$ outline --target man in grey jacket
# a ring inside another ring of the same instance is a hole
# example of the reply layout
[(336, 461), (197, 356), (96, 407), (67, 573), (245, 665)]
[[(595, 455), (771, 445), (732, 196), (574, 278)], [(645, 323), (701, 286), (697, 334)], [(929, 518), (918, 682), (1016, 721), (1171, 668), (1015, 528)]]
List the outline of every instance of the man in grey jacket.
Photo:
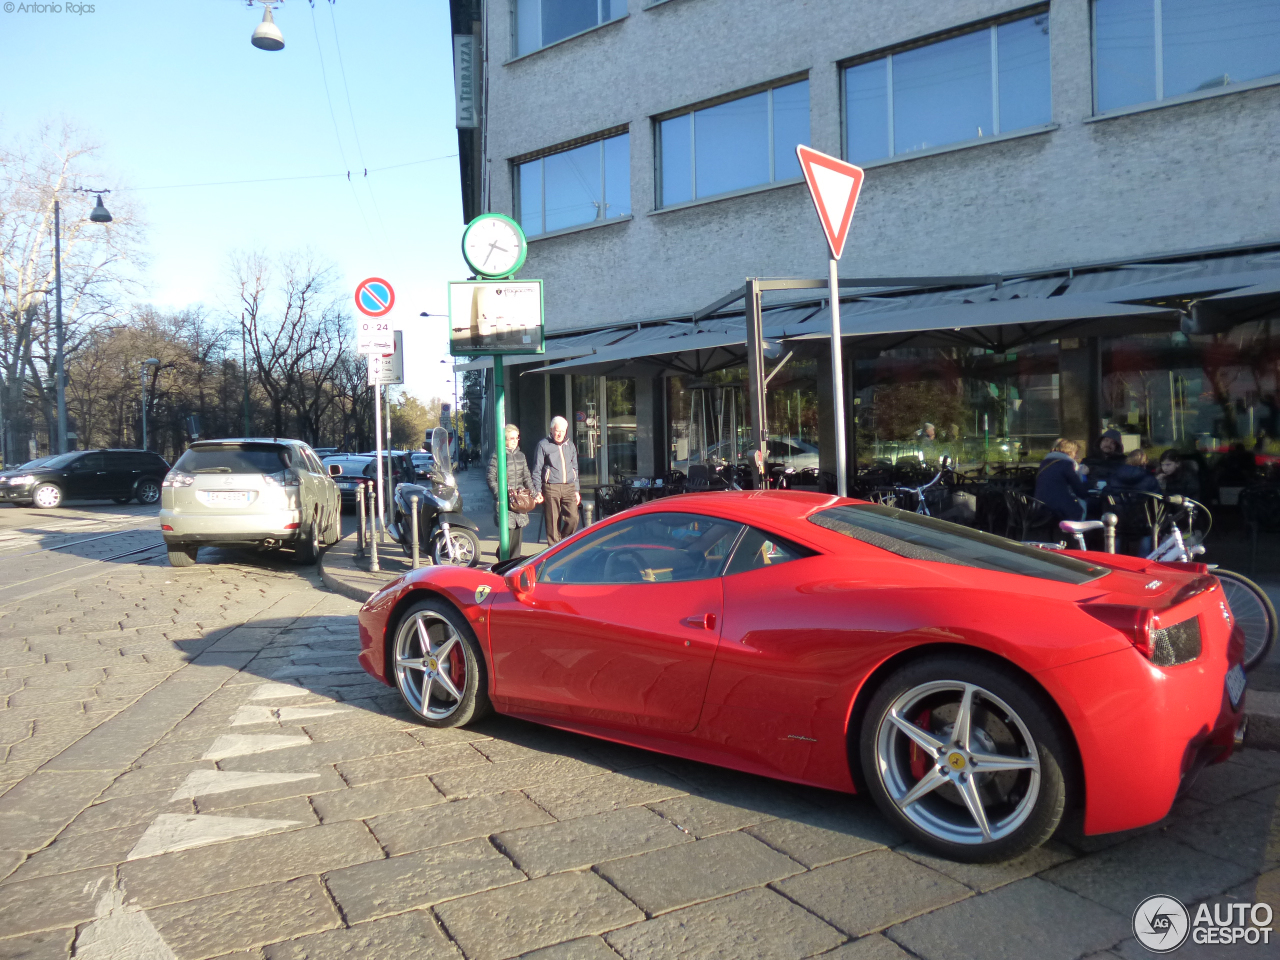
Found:
[(575, 533), (578, 522), (578, 506), (581, 500), (577, 454), (575, 445), (568, 438), (568, 421), (557, 415), (550, 423), (550, 436), (544, 438), (537, 444), (532, 479), (534, 493), (542, 495), (545, 514), (545, 526), (548, 545), (554, 544)]

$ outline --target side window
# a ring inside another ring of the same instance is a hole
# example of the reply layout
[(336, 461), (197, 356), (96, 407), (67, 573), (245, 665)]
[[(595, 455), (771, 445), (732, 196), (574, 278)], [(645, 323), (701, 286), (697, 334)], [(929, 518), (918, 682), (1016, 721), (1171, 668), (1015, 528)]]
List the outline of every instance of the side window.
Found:
[(644, 514), (604, 526), (565, 548), (541, 565), (537, 579), (543, 582), (573, 584), (671, 582), (710, 579), (719, 575), (742, 528), (742, 524), (701, 515), (681, 513)]
[(69, 469), (77, 473), (95, 473), (106, 469), (104, 461), (103, 455), (99, 453), (89, 453), (76, 459), (69, 465)]
[(812, 555), (813, 551), (781, 539), (751, 526), (746, 532), (735, 550), (726, 572), (726, 576), (779, 564)]

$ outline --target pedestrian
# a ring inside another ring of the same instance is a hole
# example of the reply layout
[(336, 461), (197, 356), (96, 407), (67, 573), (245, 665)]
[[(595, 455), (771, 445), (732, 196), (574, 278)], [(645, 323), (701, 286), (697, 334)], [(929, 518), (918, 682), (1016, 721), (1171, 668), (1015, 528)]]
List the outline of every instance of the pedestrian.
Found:
[(1147, 470), (1148, 458), (1145, 450), (1138, 448), (1128, 454), (1124, 463), (1113, 471), (1109, 490), (1122, 491), (1133, 491), (1158, 494), (1162, 491), (1158, 480)]
[(1195, 461), (1190, 459), (1184, 461), (1177, 450), (1170, 448), (1161, 455), (1158, 465), (1156, 477), (1161, 489), (1166, 496), (1176, 495), (1198, 500), (1200, 496), (1200, 486)]
[(1112, 475), (1125, 461), (1122, 435), (1118, 430), (1108, 429), (1099, 436), (1095, 444), (1093, 452), (1084, 458), (1083, 463), (1088, 469), (1092, 481), (1101, 487), (1111, 480)]
[(1089, 473), (1088, 467), (1078, 463), (1079, 445), (1073, 440), (1059, 438), (1041, 463), (1037, 474), (1034, 497), (1046, 505), (1054, 516), (1054, 525), (1063, 520), (1079, 521), (1085, 517), (1087, 488), (1083, 477)]
[(533, 491), (541, 496), (544, 508), (547, 545), (554, 544), (576, 532), (578, 521), (578, 510), (581, 500), (577, 453), (575, 445), (568, 438), (568, 422), (564, 417), (555, 416), (550, 423), (550, 434), (540, 441), (536, 449), (533, 473)]
[[(534, 484), (525, 455), (519, 449), (519, 428), (512, 423), (505, 427), (507, 474), (507, 490), (505, 494), (509, 501), (511, 493), (519, 489), (533, 490)], [(519, 557), (522, 544), (522, 531), (529, 521), (529, 514), (508, 510), (507, 525), (509, 532), (509, 557)], [(494, 521), (496, 526), (499, 521), (498, 455), (496, 450), (491, 459), (487, 473), (487, 481), (494, 498)]]

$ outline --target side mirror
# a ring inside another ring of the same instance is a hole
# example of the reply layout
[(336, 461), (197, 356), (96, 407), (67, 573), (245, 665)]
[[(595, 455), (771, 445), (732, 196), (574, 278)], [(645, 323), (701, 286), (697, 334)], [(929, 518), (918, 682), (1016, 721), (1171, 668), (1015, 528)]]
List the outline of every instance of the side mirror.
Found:
[(336, 463), (328, 464), (328, 472), (329, 476), (334, 477), (341, 475), (343, 471), (341, 465)]
[(506, 575), (504, 579), (508, 588), (517, 600), (524, 601), (532, 594), (536, 580), (536, 575), (531, 564), (527, 564)]

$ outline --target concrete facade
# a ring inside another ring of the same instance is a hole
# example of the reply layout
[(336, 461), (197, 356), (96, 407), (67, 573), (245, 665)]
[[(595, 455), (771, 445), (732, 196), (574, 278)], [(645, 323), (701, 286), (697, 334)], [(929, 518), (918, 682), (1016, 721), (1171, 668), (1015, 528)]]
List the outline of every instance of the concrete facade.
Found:
[[(842, 152), (841, 64), (851, 58), (1034, 6), (989, 0), (875, 2), (871, 0), (631, 0), (627, 16), (528, 55), (511, 60), (510, 0), (486, 0), (486, 208), (513, 214), (512, 159), (626, 124), (630, 133), (632, 217), (532, 240), (523, 275), (545, 279), (548, 333), (690, 313), (739, 286), (746, 276), (824, 276), (825, 246), (803, 183), (791, 183), (669, 210), (655, 210), (654, 116), (786, 76), (808, 74), (812, 146), (839, 156)], [(1053, 126), (1039, 132), (871, 164), (840, 270), (843, 276), (1005, 273), (1273, 239), (1280, 188), (1280, 86), (1214, 90), (1213, 96), (1100, 118), (1092, 117), (1090, 0), (1055, 0), (1049, 5)]]

